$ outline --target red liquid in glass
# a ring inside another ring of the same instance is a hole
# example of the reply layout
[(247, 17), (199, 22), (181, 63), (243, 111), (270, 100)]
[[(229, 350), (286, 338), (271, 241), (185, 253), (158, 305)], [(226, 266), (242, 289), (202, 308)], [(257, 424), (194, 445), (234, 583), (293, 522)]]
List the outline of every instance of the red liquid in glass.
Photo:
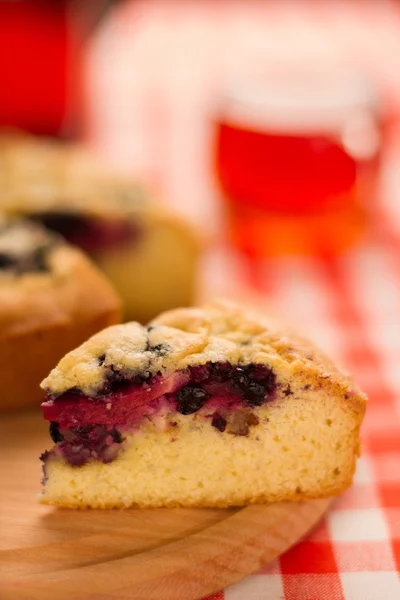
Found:
[(227, 205), (231, 237), (236, 245), (249, 255), (260, 256), (288, 253), (334, 255), (348, 247), (362, 232), (365, 219), (364, 199), (361, 195), (362, 184), (370, 174), (373, 165), (359, 162), (349, 154), (335, 137), (327, 134), (283, 134), (249, 129), (229, 123), (219, 122), (217, 130), (217, 148), (216, 167), (219, 180)]

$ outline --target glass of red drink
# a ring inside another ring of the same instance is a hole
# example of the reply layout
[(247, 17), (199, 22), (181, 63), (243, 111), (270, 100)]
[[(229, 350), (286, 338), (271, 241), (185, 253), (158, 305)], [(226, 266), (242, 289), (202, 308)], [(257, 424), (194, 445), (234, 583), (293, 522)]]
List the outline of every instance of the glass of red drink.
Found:
[(379, 162), (381, 137), (380, 108), (377, 96), (367, 82), (351, 74), (304, 73), (262, 74), (242, 79), (225, 90), (216, 118), (216, 173), (226, 204), (230, 235), (235, 245), (249, 256), (259, 257), (290, 253), (332, 256), (349, 247), (363, 232), (374, 199)]

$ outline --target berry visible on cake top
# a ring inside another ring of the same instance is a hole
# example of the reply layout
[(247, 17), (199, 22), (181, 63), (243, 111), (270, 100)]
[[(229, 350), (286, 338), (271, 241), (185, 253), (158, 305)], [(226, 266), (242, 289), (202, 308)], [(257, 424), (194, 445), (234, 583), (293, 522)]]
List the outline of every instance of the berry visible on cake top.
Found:
[(310, 385), (310, 377), (316, 386), (333, 386), (342, 388), (344, 393), (355, 393), (350, 379), (338, 371), (332, 362), (313, 347), (310, 343), (282, 328), (280, 323), (273, 318), (260, 315), (250, 310), (246, 311), (230, 302), (220, 301), (209, 305), (203, 309), (176, 309), (163, 314), (146, 327), (134, 322), (113, 326), (95, 335), (80, 347), (66, 355), (41, 384), (50, 400), (67, 393), (77, 393), (93, 399), (130, 384), (148, 383), (151, 378), (153, 385), (162, 376), (164, 380), (175, 372), (190, 373), (186, 384), (204, 383), (216, 385), (230, 382), (230, 387), (242, 395), (248, 405), (258, 406), (274, 387), (275, 383), (276, 366), (285, 377), (284, 394), (291, 395), (290, 375), (295, 372), (304, 380), (304, 385)]
[(13, 220), (8, 222), (4, 221), (0, 223), (0, 272), (16, 275), (21, 275), (27, 273), (42, 272), (46, 272), (50, 270), (50, 265), (48, 260), (49, 254), (60, 241), (57, 237), (47, 232), (40, 227), (24, 220)]

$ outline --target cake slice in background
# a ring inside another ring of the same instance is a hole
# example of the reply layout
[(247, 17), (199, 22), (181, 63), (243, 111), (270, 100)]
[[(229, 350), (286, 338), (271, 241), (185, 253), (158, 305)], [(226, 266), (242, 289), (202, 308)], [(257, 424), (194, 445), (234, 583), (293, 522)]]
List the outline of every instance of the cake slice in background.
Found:
[(209, 304), (202, 308), (179, 309), (162, 314), (146, 328), (134, 322), (107, 328), (64, 357), (42, 384), (46, 392), (43, 408), (55, 446), (43, 454), (44, 480), (42, 502), (67, 507), (98, 507), (227, 506), (322, 497), (338, 494), (351, 484), (360, 445), (359, 431), (366, 405), (366, 396), (324, 356), (309, 343), (288, 331), (274, 319), (236, 304), (223, 301)]
[(149, 191), (140, 184), (128, 178), (113, 174), (81, 147), (22, 135), (3, 135), (0, 139), (0, 185), (2, 189), (0, 208), (9, 214), (27, 217), (58, 233), (90, 255), (111, 281), (122, 299), (125, 318), (146, 322), (160, 312), (167, 309), (190, 304), (194, 301), (200, 248), (199, 237), (185, 221), (157, 204)]
[(104, 327), (118, 322), (120, 318), (120, 301), (109, 283), (91, 262), (77, 249), (70, 246), (60, 237), (29, 221), (0, 219), (0, 377), (2, 382), (0, 396), (0, 410), (13, 410), (35, 406), (39, 407), (43, 396), (38, 384), (53, 365), (67, 352)]

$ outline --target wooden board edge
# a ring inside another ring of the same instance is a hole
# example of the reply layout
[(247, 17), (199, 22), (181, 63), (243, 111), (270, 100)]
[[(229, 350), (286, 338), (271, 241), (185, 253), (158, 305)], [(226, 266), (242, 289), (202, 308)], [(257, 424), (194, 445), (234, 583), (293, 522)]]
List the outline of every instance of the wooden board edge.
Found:
[(279, 503), (267, 506), (256, 505), (247, 507), (224, 520), (200, 532), (152, 550), (109, 562), (96, 564), (85, 567), (36, 575), (27, 578), (5, 581), (0, 588), (2, 600), (54, 600), (54, 594), (60, 600), (81, 600), (91, 598), (131, 600), (191, 600), (196, 600), (236, 582), (266, 565), (298, 541), (316, 524), (326, 511), (333, 498), (294, 503)]

